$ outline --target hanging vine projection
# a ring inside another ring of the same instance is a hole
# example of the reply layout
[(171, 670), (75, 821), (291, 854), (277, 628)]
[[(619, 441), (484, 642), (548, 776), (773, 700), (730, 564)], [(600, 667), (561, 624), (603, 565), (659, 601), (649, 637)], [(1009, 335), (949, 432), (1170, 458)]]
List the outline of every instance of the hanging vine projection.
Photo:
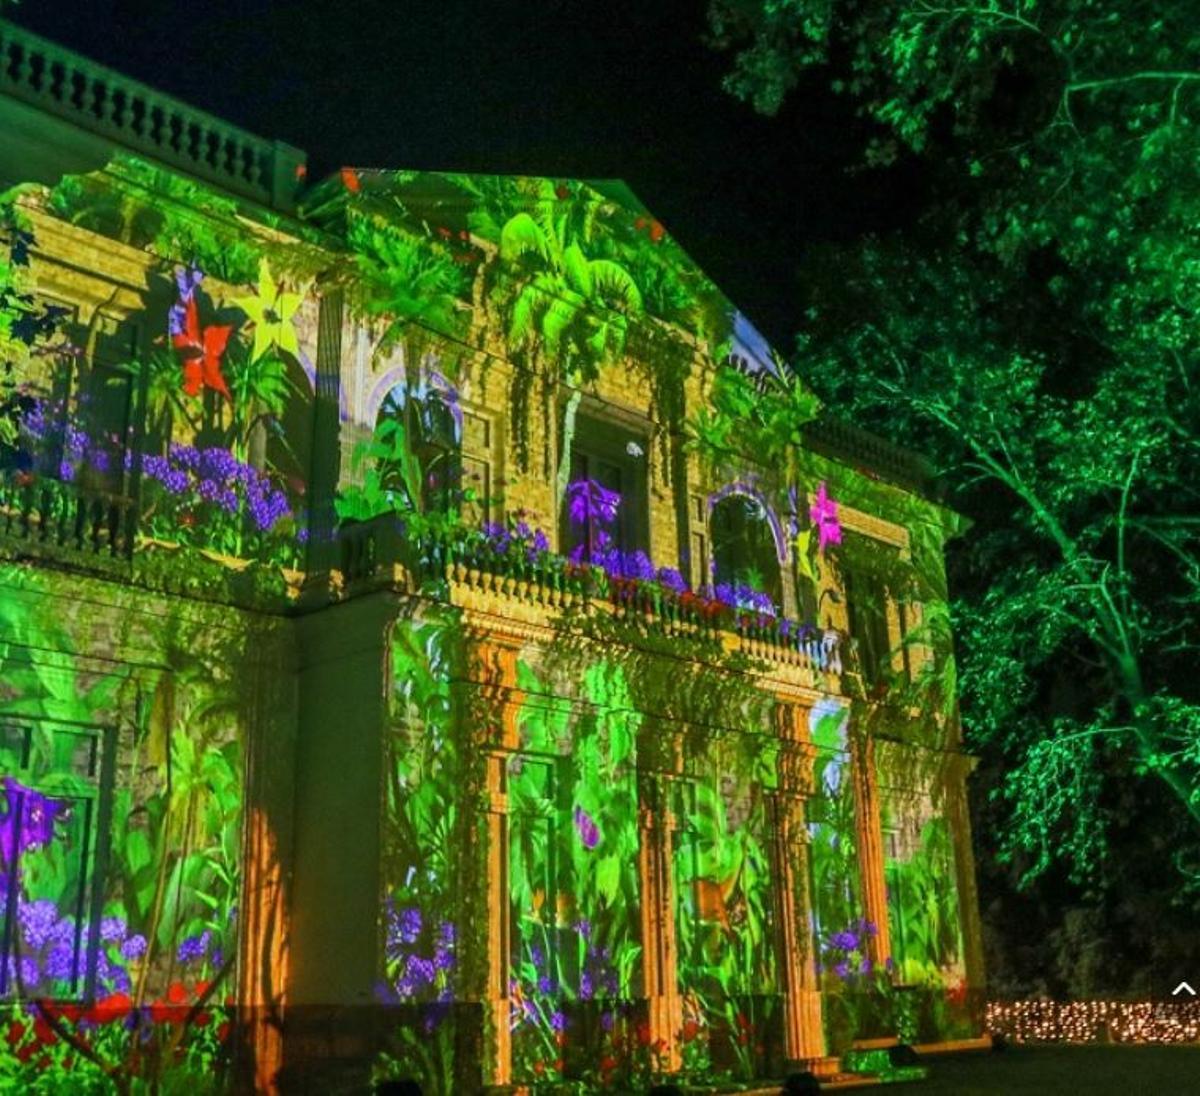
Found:
[[(969, 896), (960, 891), (961, 840), (943, 759), (955, 724), (940, 548), (955, 519), (931, 502), (807, 445), (818, 402), (627, 190), (613, 183), (347, 169), (309, 191), (296, 217), (265, 217), (164, 170), (122, 155), (102, 171), (6, 195), (0, 285), (0, 547), (0, 897), (4, 946), (0, 996), (12, 1009), (0, 1051), (0, 1079), (30, 1092), (236, 1091), (279, 1068), (289, 892), (297, 681), (289, 628), (327, 605), (382, 591), (387, 623), (370, 633), (379, 693), (313, 700), (337, 713), (379, 701), (380, 786), (345, 807), (379, 825), (378, 893), (347, 935), (378, 941), (371, 991), (381, 1017), (360, 1047), (354, 1083), (409, 1077), (446, 1096), (494, 1083), (624, 1092), (669, 1076), (735, 1083), (780, 1075), (787, 1060), (847, 1053), (855, 1039), (896, 1035), (929, 1041), (977, 1031), (977, 1002), (968, 999)], [(65, 233), (84, 233), (111, 262), (104, 304), (59, 309), (42, 299), (84, 292), (59, 263)], [(868, 514), (907, 536), (904, 552), (859, 535)], [(793, 1017), (801, 991), (821, 996), (799, 1045)], [(637, 405), (609, 424), (602, 414), (620, 398)]]

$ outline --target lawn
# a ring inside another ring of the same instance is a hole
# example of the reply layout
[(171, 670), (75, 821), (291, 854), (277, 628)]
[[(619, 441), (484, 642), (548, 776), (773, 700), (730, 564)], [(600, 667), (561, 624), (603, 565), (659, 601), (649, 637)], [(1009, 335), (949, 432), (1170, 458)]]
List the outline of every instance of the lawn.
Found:
[(1200, 1044), (1173, 1046), (1117, 1045), (1066, 1047), (1010, 1047), (1002, 1052), (966, 1054), (954, 1057), (925, 1059), (931, 1070), (927, 1081), (895, 1089), (917, 1096), (967, 1096), (997, 1094), (1066, 1094), (1070, 1096), (1103, 1096), (1110, 1093), (1122, 1096), (1153, 1096), (1200, 1091)]

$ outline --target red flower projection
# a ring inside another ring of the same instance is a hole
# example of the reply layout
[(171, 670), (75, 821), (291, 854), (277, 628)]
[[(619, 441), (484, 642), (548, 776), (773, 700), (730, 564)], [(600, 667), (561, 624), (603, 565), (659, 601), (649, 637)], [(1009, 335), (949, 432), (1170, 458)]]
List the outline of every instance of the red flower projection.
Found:
[(181, 353), (184, 369), (183, 392), (190, 397), (197, 396), (204, 387), (216, 390), (229, 399), (230, 393), (221, 371), (221, 360), (233, 328), (229, 325), (210, 325), (201, 330), (195, 296), (186, 301), (181, 329), (172, 335), (173, 346)]

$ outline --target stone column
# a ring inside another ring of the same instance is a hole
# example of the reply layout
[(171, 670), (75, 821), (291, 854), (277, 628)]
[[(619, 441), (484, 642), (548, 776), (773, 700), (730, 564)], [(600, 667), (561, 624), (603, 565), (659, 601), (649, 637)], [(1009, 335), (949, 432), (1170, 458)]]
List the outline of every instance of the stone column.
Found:
[(493, 751), (486, 756), (486, 786), (487, 874), (486, 891), (487, 927), (487, 965), (485, 1010), (492, 1039), (489, 1075), (484, 1079), (490, 1084), (501, 1085), (510, 1083), (512, 1067), (509, 988), (510, 916), (508, 850), (507, 754)]
[[(512, 1076), (509, 980), (510, 946), (509, 837), (507, 778), (509, 757), (519, 746), (517, 719), (521, 697), (516, 687), (519, 646), (516, 640), (488, 633), (470, 633), (469, 640), (465, 741), (482, 755), (484, 803), (483, 847), (463, 856), (463, 918), (479, 917), (486, 911), (486, 953), (475, 966), (480, 975), (485, 1031), (491, 1043), (485, 1047), (483, 1081), (487, 1085), (509, 1085)], [(476, 820), (463, 817), (469, 833)], [(463, 800), (464, 812), (470, 802)]]
[(809, 856), (804, 797), (812, 791), (813, 750), (806, 740), (805, 723), (800, 708), (782, 696), (776, 705), (776, 732), (780, 739), (779, 790), (771, 800), (773, 827), (773, 862), (780, 957), (780, 981), (784, 995), (785, 1057), (816, 1072), (825, 1050), (821, 995), (816, 970), (809, 890)]
[(825, 1050), (821, 996), (816, 971), (809, 910), (808, 881), (808, 843), (805, 831), (803, 800), (793, 795), (781, 794), (773, 798), (774, 831), (773, 854), (780, 951), (780, 979), (784, 995), (785, 1053), (789, 1060), (804, 1063), (807, 1069), (824, 1057)]
[(323, 585), (328, 571), (334, 566), (334, 535), (336, 524), (334, 501), (339, 481), (341, 460), (339, 408), (343, 341), (343, 294), (341, 289), (330, 287), (322, 294), (319, 305), (316, 375), (316, 388), (313, 413), (313, 439), (309, 487), (308, 539), (306, 551), (305, 570), (315, 584)]
[(672, 848), (675, 823), (669, 804), (669, 780), (658, 773), (640, 773), (639, 778), (639, 881), (641, 893), (641, 918), (644, 991), (647, 1001), (650, 1043), (665, 1043), (668, 1070), (680, 1069), (681, 1061), (678, 1034), (682, 1028), (682, 1001), (678, 986), (672, 862)]
[(282, 621), (276, 626), (254, 631), (255, 685), (244, 758), (246, 811), (242, 842), (242, 889), (239, 901), (238, 984), (236, 989), (248, 1042), (253, 1046), (252, 1076), (248, 1068), (238, 1079), (256, 1092), (274, 1096), (278, 1092), (277, 1075), (284, 1062), (283, 1024), (286, 1012), (291, 864), (295, 807), (298, 701), (296, 655), (292, 622)]
[(868, 941), (868, 956), (875, 965), (881, 964), (891, 957), (890, 935), (885, 881), (880, 799), (876, 773), (874, 744), (873, 739), (858, 728), (852, 728), (851, 757), (855, 799), (856, 843), (860, 868), (865, 917), (877, 927), (877, 934)]
[(977, 762), (975, 758), (958, 753), (950, 755), (946, 776), (945, 799), (945, 815), (951, 830), (955, 859), (956, 880), (963, 937), (965, 974), (968, 988), (982, 995), (986, 982), (976, 874), (966, 782)]
[[(341, 1084), (365, 1083), (375, 1004), (373, 988), (380, 969), (381, 795), (389, 681), (390, 635), (398, 612), (395, 597), (382, 591), (298, 619), (294, 625), (298, 651), (297, 733), (294, 842), (285, 1061), (293, 1075), (317, 1078), (331, 1090)], [(317, 1073), (323, 1062), (353, 1071), (345, 1075)], [(259, 842), (263, 855), (270, 855), (270, 846)]]

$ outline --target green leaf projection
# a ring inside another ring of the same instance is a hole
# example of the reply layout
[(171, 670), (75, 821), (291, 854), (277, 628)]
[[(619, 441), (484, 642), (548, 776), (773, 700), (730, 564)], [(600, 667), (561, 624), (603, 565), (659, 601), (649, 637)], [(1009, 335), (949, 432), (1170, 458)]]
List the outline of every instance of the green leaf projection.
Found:
[[(964, 5), (880, 3), (869, 14), (825, 0), (719, 0), (710, 7), (714, 31), (733, 55), (727, 87), (762, 110), (774, 111), (804, 73), (829, 81), (856, 113), (875, 122), (862, 154), (867, 165), (905, 164), (932, 182), (899, 230), (816, 251), (798, 273), (805, 290), (802, 345), (816, 391), (886, 437), (921, 438), (955, 505), (977, 523), (958, 557), (955, 614), (963, 668), (963, 718), (971, 747), (983, 755), (984, 819), (1002, 838), (992, 875), (997, 893), (1044, 887), (1050, 909), (1036, 928), (1010, 913), (1024, 900), (996, 904), (1001, 978), (1017, 993), (1045, 990), (1043, 970), (1056, 965), (1055, 993), (1149, 992), (1155, 951), (1169, 934), (1185, 949), (1196, 914), (1200, 821), (1194, 620), (1200, 574), (1196, 524), (1198, 218), (1191, 178), (1198, 151), (1200, 92), (1194, 12), (1189, 4), (1081, 3), (1070, 0)], [(1092, 920), (1092, 944), (1071, 941), (1075, 917)], [(1061, 942), (1042, 955), (1024, 947), (1030, 933)], [(1156, 895), (1131, 912), (1124, 901), (1130, 892)], [(1086, 957), (1104, 951), (1114, 962), (1098, 965)], [(1072, 878), (1068, 901), (1056, 877)]]
[[(182, 650), (172, 679), (132, 678), (72, 653), (87, 618), (55, 619), (47, 592), (36, 580), (5, 565), (4, 640), (0, 645), (0, 758), (4, 771), (0, 824), (4, 868), (2, 930), (10, 954), (0, 984), (2, 999), (14, 1003), (0, 1075), (24, 1091), (119, 1091), (169, 1075), (207, 1092), (224, 1085), (232, 1017), (225, 1009), (237, 947), (243, 780), (234, 704), (238, 680), (222, 665), (219, 645)], [(137, 776), (113, 790), (113, 768)]]
[[(684, 1052), (689, 1067), (747, 1078), (769, 1074), (779, 1053), (774, 1019), (778, 986), (773, 919), (772, 870), (769, 855), (769, 818), (763, 778), (771, 779), (770, 761), (755, 757), (756, 743), (723, 743), (725, 758), (718, 753), (697, 777), (676, 787), (674, 873), (680, 989), (684, 998)], [(728, 756), (740, 749), (751, 756)]]
[(513, 929), (510, 979), (515, 1074), (527, 1080), (563, 1072), (570, 1054), (578, 1070), (585, 1060), (569, 1042), (587, 1028), (607, 1038), (624, 1023), (621, 1008), (640, 995), (640, 927), (638, 923), (636, 734), (641, 719), (630, 708), (629, 690), (620, 666), (599, 661), (584, 672), (579, 709), (545, 697), (546, 683), (524, 662), (518, 668), (518, 686), (527, 697), (517, 717), (521, 748), (507, 766), (510, 806), (509, 861)]
[[(267, 213), (123, 154), (105, 168), (9, 195), (0, 281), (0, 346), (7, 364), (0, 429), (0, 854), (0, 997), (11, 1007), (0, 1080), (31, 1091), (157, 1092), (288, 1091), (298, 1080), (336, 1092), (412, 1077), (440, 1096), (518, 1085), (538, 1092), (637, 1091), (666, 1078), (741, 1085), (781, 1075), (788, 1061), (829, 1062), (859, 1038), (974, 1031), (980, 972), (957, 880), (969, 869), (960, 774), (936, 771), (957, 746), (941, 550), (957, 519), (903, 480), (866, 475), (843, 453), (815, 396), (621, 183), (345, 168), (286, 214)], [(897, 747), (876, 774), (868, 746), (879, 736)], [(87, 242), (96, 271), (71, 259)]]

